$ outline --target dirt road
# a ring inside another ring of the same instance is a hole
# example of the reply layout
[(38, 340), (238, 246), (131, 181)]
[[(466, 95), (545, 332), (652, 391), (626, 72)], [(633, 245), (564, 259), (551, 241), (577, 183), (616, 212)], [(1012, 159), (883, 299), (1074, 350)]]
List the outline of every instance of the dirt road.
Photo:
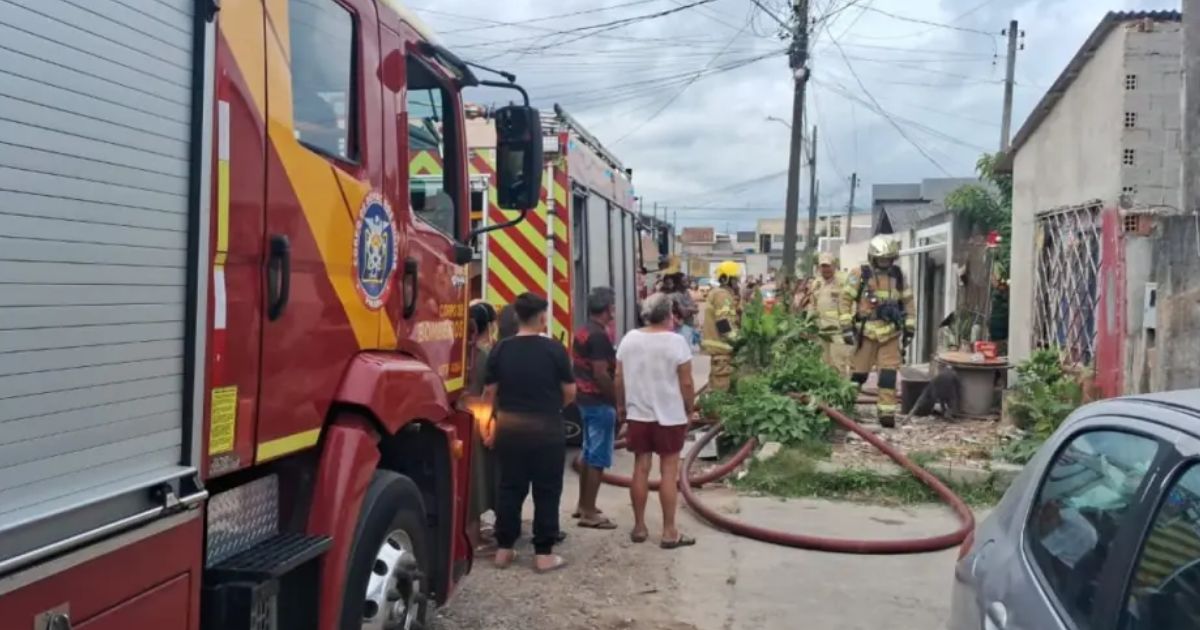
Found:
[[(578, 529), (567, 515), (575, 500), (577, 485), (575, 474), (568, 472), (562, 519), (569, 537), (560, 550), (572, 563), (563, 572), (538, 576), (529, 569), (530, 547), (520, 548), (522, 563), (501, 572), (484, 563), (471, 574), (452, 603), (438, 614), (437, 630), (792, 630), (799, 627), (823, 630), (879, 629), (922, 630), (941, 628), (946, 617), (955, 552), (889, 557), (834, 555), (781, 548), (734, 537), (707, 527), (685, 512), (681, 523), (700, 543), (694, 548), (672, 551), (659, 550), (654, 537), (648, 544), (634, 545), (627, 540), (631, 516), (626, 490), (607, 487), (601, 493), (601, 508), (623, 527), (613, 532)], [(795, 528), (824, 535), (893, 537), (946, 532), (954, 527), (953, 516), (935, 507), (905, 509), (737, 496), (728, 488), (703, 491), (718, 509), (769, 526)], [(652, 531), (659, 521), (657, 499), (652, 496), (650, 510)], [(630, 458), (622, 456), (617, 466), (627, 469)]]

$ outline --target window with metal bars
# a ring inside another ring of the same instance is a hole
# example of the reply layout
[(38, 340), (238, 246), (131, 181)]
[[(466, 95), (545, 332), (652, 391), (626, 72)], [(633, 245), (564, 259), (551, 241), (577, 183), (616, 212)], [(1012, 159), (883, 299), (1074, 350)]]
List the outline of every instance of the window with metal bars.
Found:
[(1058, 347), (1073, 364), (1089, 365), (1094, 358), (1096, 338), (1096, 314), (1098, 303), (1098, 284), (1102, 245), (1100, 205), (1085, 205), (1061, 209), (1038, 216), (1037, 225), (1041, 237), (1039, 249), (1035, 252), (1034, 313), (1033, 343), (1035, 347)]

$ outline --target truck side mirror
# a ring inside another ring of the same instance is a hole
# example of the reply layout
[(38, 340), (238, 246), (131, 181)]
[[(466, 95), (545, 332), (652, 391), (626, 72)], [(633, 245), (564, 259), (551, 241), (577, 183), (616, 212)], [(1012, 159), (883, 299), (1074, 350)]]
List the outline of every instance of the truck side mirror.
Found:
[(497, 110), (494, 115), (497, 138), (496, 174), (497, 182), (497, 201), (499, 206), (506, 209), (525, 210), (534, 208), (539, 204), (543, 169), (543, 151), (540, 112), (536, 109), (527, 105), (509, 105)]

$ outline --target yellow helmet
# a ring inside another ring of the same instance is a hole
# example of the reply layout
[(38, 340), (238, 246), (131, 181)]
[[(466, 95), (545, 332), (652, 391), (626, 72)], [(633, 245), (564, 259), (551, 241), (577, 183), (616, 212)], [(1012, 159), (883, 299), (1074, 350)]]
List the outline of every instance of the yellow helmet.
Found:
[(734, 261), (731, 260), (727, 260), (720, 263), (715, 270), (715, 274), (717, 278), (726, 277), (736, 278), (740, 276), (741, 270), (740, 266)]
[(895, 258), (899, 256), (900, 250), (900, 243), (894, 236), (888, 235), (877, 235), (869, 241), (868, 254), (868, 258)]

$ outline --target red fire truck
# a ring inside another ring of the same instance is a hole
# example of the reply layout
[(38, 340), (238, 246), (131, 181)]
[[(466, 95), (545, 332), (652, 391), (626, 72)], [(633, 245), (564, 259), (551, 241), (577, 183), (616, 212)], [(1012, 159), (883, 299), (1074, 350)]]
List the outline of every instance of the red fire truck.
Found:
[[(395, 0), (16, 0), (0, 3), (0, 332), (0, 629), (179, 630), (416, 628), (470, 568), (471, 551), (463, 532), (473, 417), (457, 403), (464, 386), (470, 187), (461, 89), (483, 82)], [(498, 111), (498, 204), (511, 210), (536, 206), (543, 161), (539, 116), (527, 103)], [(436, 150), (445, 166), (439, 185), (410, 189), (414, 154)]]

